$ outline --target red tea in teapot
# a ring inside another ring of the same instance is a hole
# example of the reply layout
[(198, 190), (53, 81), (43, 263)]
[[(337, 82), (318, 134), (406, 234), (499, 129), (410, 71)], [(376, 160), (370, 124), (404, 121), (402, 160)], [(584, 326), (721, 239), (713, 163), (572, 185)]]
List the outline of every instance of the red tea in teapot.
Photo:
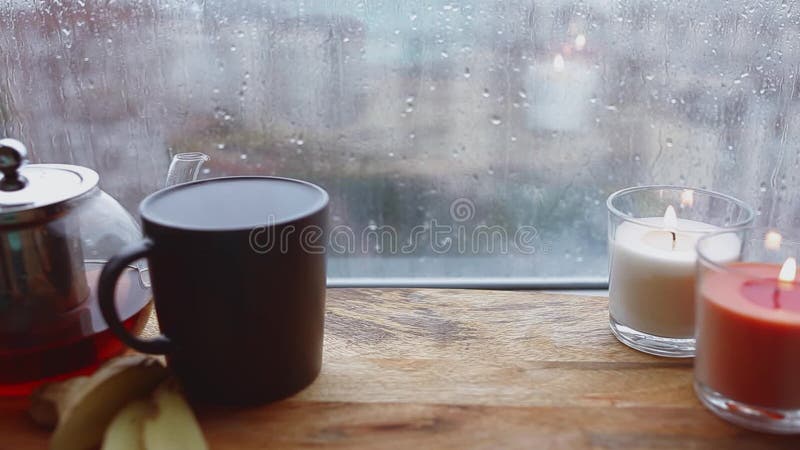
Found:
[[(97, 365), (124, 351), (125, 346), (109, 332), (98, 307), (95, 288), (103, 263), (86, 263), (86, 277), (90, 291), (87, 299), (71, 310), (49, 321), (42, 320), (34, 325), (24, 324), (22, 332), (14, 333), (6, 327), (0, 331), (0, 395), (24, 395), (43, 382), (72, 376), (93, 370)], [(117, 286), (118, 309), (126, 327), (134, 333), (139, 333), (144, 328), (150, 313), (150, 289), (142, 284), (138, 270), (131, 268), (121, 277)]]
[[(41, 382), (90, 370), (99, 363), (123, 351), (125, 347), (108, 330), (99, 307), (95, 290), (102, 266), (112, 256), (141, 237), (141, 231), (135, 220), (117, 200), (99, 188), (100, 175), (91, 168), (65, 164), (28, 164), (26, 146), (14, 139), (0, 139), (0, 395), (23, 394)], [(140, 272), (135, 266), (124, 266), (120, 282), (116, 287), (117, 307), (123, 326), (134, 332), (141, 331), (149, 315), (146, 308), (150, 300), (150, 289), (140, 280)], [(182, 153), (174, 156), (167, 177), (167, 185), (193, 181), (206, 157), (200, 153)]]

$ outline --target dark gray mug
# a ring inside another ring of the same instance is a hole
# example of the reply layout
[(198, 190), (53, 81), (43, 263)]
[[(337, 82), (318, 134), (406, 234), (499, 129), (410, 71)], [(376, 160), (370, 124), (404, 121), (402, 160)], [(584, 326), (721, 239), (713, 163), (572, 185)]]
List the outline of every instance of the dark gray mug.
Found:
[[(286, 397), (304, 388), (315, 379), (321, 369), (326, 278), (325, 241), (329, 197), (324, 190), (307, 182), (277, 177), (230, 177), (205, 180), (171, 187), (148, 196), (139, 206), (145, 239), (124, 249), (106, 264), (100, 278), (98, 292), (103, 315), (111, 330), (130, 347), (145, 353), (166, 354), (167, 360), (191, 398), (215, 403), (234, 404), (260, 403)], [(129, 334), (121, 324), (114, 303), (114, 289), (120, 273), (138, 258), (147, 258), (157, 314), (162, 336), (151, 340), (142, 340)]]

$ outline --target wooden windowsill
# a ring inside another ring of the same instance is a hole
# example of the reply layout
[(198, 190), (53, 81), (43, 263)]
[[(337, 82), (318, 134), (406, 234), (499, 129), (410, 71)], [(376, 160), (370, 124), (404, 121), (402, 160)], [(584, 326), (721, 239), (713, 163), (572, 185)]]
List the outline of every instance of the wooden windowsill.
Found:
[[(617, 342), (608, 329), (607, 301), (604, 297), (532, 292), (422, 289), (330, 289), (328, 295), (324, 363), (321, 375), (313, 385), (291, 399), (260, 407), (244, 409), (197, 407), (197, 412), (212, 449), (329, 447), (346, 449), (402, 448), (406, 449), (483, 448), (648, 448), (741, 449), (800, 448), (800, 438), (763, 435), (731, 426), (704, 409), (693, 394), (691, 360), (660, 358), (636, 352)], [(44, 448), (48, 434), (36, 428), (25, 415), (26, 399), (0, 398), (0, 449)]]

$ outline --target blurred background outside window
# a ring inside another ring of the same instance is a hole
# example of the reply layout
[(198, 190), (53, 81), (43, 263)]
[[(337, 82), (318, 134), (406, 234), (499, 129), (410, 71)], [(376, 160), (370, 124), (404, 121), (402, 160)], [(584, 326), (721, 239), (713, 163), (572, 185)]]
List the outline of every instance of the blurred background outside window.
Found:
[(800, 92), (800, 2), (794, 1), (492, 1), (109, 0), (100, 2), (0, 0), (0, 134), (26, 141), (35, 161), (87, 165), (101, 173), (102, 186), (134, 213), (142, 197), (160, 188), (172, 153), (200, 150), (212, 156), (201, 177), (261, 174), (302, 178), (322, 185), (332, 196), (329, 275), (335, 283), (449, 280), (456, 284), (478, 279), (485, 283), (593, 285), (605, 283), (607, 262), (605, 197), (619, 188), (640, 184), (677, 184), (708, 188), (734, 195), (758, 208), (758, 224), (796, 228), (800, 222)]

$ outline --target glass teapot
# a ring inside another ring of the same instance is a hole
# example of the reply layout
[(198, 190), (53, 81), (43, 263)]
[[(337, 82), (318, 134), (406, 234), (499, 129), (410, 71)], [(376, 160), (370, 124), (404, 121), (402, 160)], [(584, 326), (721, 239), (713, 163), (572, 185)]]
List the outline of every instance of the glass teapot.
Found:
[[(27, 164), (27, 150), (21, 142), (4, 138), (0, 143), (0, 280), (0, 395), (24, 395), (41, 382), (86, 371), (123, 351), (125, 347), (108, 331), (99, 309), (94, 290), (103, 264), (124, 246), (141, 238), (138, 223), (119, 203), (98, 187), (99, 175), (87, 167), (58, 164)], [(126, 327), (136, 334), (142, 330), (149, 316), (151, 296), (146, 264), (143, 260), (128, 270), (117, 287), (118, 309)], [(194, 180), (207, 156), (201, 153), (182, 153), (174, 156), (167, 177), (167, 186)]]

